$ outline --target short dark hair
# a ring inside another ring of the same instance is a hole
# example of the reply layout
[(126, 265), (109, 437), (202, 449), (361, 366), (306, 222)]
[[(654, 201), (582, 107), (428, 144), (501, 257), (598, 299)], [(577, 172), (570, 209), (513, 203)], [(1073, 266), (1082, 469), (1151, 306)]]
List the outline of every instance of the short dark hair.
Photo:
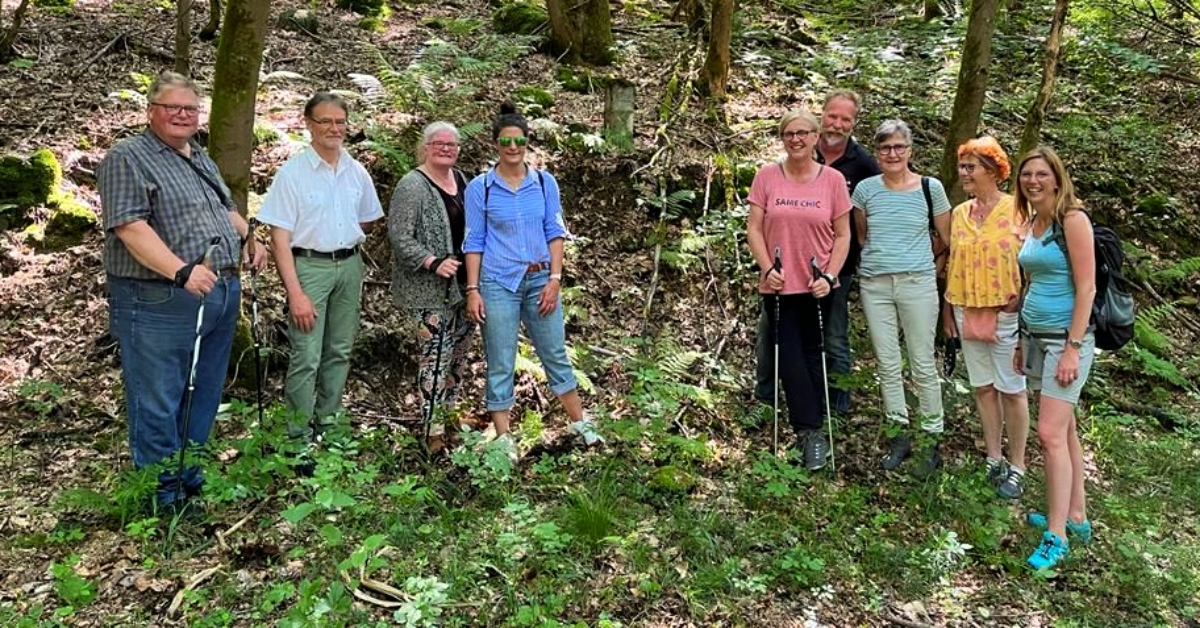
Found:
[(506, 101), (500, 105), (499, 113), (493, 122), (492, 129), (493, 140), (497, 139), (500, 133), (504, 128), (513, 127), (520, 128), (524, 136), (529, 136), (529, 126), (527, 121), (518, 111), (515, 105), (511, 101)]
[(310, 118), (315, 107), (326, 103), (330, 103), (342, 109), (344, 113), (349, 113), (347, 101), (341, 96), (330, 92), (317, 92), (308, 100), (304, 108), (304, 116)]

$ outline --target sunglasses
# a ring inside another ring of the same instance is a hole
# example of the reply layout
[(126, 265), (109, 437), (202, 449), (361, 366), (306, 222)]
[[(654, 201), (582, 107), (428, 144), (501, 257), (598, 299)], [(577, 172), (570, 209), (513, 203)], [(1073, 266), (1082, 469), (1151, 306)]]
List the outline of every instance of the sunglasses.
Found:
[(509, 147), (515, 145), (519, 147), (527, 146), (528, 140), (525, 136), (520, 136), (516, 137), (501, 137), (496, 140), (501, 147)]

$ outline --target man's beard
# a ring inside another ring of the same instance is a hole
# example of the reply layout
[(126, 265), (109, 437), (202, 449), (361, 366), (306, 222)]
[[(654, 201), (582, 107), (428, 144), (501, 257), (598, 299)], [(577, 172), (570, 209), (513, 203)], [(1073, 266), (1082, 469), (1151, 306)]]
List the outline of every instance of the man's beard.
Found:
[(846, 142), (849, 136), (848, 134), (823, 133), (821, 138), (826, 146), (838, 146)]

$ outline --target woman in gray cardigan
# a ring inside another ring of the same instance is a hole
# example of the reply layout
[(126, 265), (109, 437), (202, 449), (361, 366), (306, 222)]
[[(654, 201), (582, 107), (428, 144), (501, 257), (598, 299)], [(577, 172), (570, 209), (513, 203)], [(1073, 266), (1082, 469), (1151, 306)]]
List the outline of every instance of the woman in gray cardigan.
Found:
[(419, 166), (402, 178), (396, 187), (390, 205), (389, 238), (393, 248), (392, 293), (397, 305), (411, 313), (419, 322), (420, 344), (418, 383), (423, 399), (422, 417), (428, 416), (430, 404), (447, 412), (455, 405), (459, 385), (465, 374), (467, 347), (476, 325), (466, 318), (463, 288), (465, 276), (461, 255), (465, 226), (464, 197), (467, 180), (455, 166), (459, 152), (459, 135), (455, 126), (445, 122), (434, 122), (425, 127), (417, 151)]

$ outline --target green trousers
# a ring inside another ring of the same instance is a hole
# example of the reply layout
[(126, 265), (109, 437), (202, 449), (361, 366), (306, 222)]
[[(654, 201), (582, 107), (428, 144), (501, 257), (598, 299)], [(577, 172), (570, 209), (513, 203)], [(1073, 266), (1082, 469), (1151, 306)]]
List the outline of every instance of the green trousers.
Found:
[(313, 329), (307, 333), (301, 332), (289, 318), (289, 336), (291, 352), (285, 390), (286, 405), (297, 419), (305, 419), (303, 423), (293, 423), (288, 430), (292, 437), (312, 436), (312, 418), (316, 417), (322, 426), (333, 416), (343, 412), (341, 401), (348, 375), (354, 339), (360, 323), (362, 285), (364, 265), (362, 255), (358, 254), (346, 259), (338, 260), (297, 257), (295, 261), (297, 275), (302, 288), (314, 306), (316, 319)]

